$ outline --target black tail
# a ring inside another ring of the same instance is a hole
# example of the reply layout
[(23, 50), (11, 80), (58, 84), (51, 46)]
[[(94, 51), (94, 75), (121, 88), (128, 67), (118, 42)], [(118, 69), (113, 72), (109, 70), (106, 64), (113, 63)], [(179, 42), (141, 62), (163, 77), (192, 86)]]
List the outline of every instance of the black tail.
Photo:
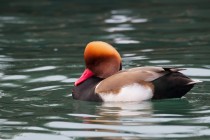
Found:
[(183, 96), (189, 91), (190, 91), (197, 82), (193, 80), (179, 72), (169, 72), (169, 73), (151, 82), (153, 83), (155, 88), (154, 90), (154, 94), (153, 99), (158, 99), (175, 98), (179, 98)]

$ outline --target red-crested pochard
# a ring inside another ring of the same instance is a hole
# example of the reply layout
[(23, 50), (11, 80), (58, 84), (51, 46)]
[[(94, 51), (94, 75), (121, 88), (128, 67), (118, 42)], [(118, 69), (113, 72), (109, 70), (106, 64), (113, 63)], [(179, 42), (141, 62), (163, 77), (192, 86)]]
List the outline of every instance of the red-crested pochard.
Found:
[(135, 101), (140, 101), (153, 99), (179, 98), (183, 96), (199, 81), (195, 81), (191, 79), (179, 72), (179, 71), (183, 69), (174, 68), (152, 67), (151, 66), (131, 68), (132, 69), (121, 70), (121, 57), (117, 50), (109, 44), (101, 41), (94, 41), (87, 44), (84, 53), (84, 57), (86, 68), (81, 76), (75, 83), (73, 90), (73, 98), (78, 100), (91, 101), (102, 101), (107, 102), (112, 101), (116, 102)]

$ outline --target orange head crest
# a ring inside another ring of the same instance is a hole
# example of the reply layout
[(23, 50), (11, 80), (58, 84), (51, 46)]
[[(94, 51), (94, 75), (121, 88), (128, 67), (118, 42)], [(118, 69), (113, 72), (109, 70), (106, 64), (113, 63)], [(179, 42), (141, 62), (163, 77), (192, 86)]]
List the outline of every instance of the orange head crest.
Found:
[(95, 41), (88, 43), (85, 49), (84, 53), (84, 57), (86, 65), (86, 68), (90, 69), (96, 76), (102, 78), (106, 78), (112, 75), (120, 70), (121, 66), (121, 57), (117, 50), (109, 44), (101, 41)]

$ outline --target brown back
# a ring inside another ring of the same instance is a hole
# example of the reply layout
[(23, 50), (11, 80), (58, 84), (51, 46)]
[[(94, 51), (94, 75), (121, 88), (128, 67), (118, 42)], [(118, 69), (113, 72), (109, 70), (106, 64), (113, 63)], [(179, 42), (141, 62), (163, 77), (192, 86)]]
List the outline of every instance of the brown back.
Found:
[(123, 70), (105, 79), (98, 84), (95, 90), (96, 93), (100, 93), (102, 92), (104, 93), (112, 91), (112, 92), (116, 91), (116, 92), (120, 90), (123, 86), (129, 85), (135, 83), (139, 83), (143, 85), (146, 85), (151, 86), (151, 82), (149, 81), (152, 81), (170, 72), (170, 69), (166, 71), (166, 70), (160, 67), (138, 67), (136, 68), (129, 69), (127, 70)]

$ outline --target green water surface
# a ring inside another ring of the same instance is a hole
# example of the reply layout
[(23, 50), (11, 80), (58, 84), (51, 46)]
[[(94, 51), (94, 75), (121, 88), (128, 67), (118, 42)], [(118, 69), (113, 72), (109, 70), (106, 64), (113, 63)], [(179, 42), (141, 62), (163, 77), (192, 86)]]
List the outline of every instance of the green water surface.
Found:
[[(57, 140), (86, 139), (149, 139), (153, 140), (172, 139), (210, 139), (210, 17), (210, 0), (178, 0), (174, 1), (162, 0), (93, 0), (0, 0), (0, 140)], [(100, 103), (77, 101), (72, 99), (71, 90), (75, 81), (80, 75), (84, 69), (83, 52), (85, 45), (92, 40), (101, 40), (112, 44), (120, 53), (123, 59), (123, 68), (130, 68), (140, 66), (155, 66), (178, 67), (186, 69), (183, 73), (194, 79), (202, 80), (204, 82), (197, 85), (182, 99), (164, 100), (122, 103)]]

